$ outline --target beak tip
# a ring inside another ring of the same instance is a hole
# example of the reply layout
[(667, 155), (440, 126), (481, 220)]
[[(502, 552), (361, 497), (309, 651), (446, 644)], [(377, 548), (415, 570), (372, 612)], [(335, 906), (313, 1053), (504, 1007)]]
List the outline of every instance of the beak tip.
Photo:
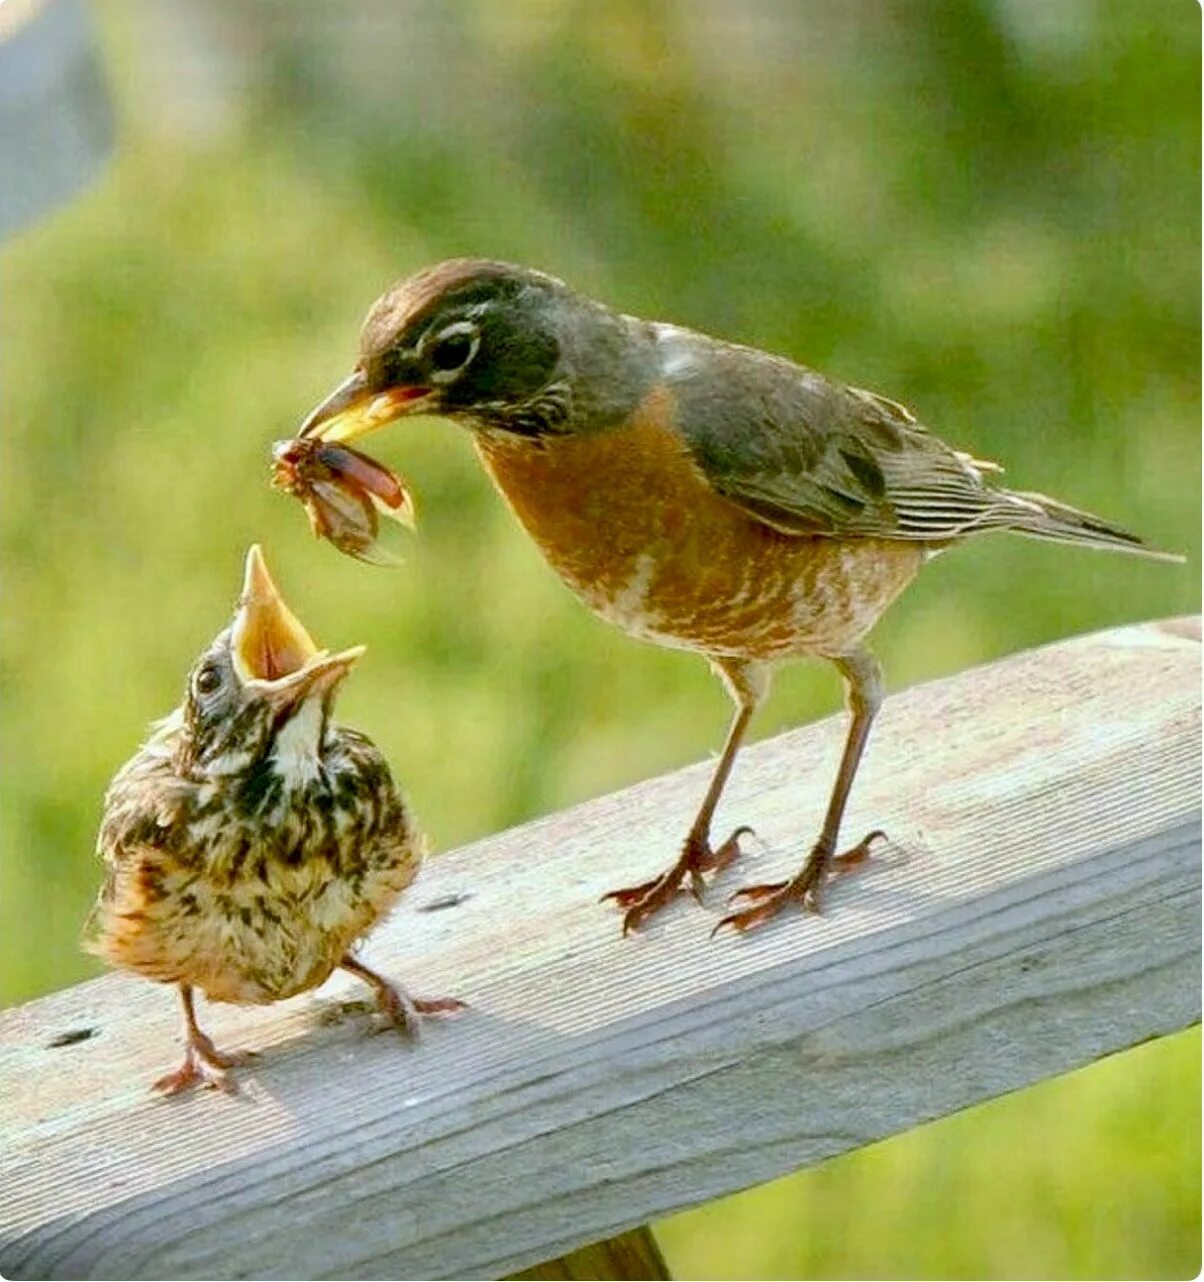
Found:
[(254, 543), (249, 548), (246, 556), (242, 600), (245, 603), (255, 600), (279, 598), (279, 592), (271, 576), (260, 544)]
[(347, 648), (329, 656), (328, 661), (332, 668), (337, 668), (344, 675), (356, 666), (368, 648), (364, 645), (360, 644)]
[(297, 432), (297, 438), (305, 438), (318, 435), (317, 429), (324, 423), (350, 407), (367, 392), (367, 381), (362, 370), (356, 369), (306, 415)]
[(296, 438), (308, 438), (321, 423), (324, 417), (323, 415), (324, 403), (313, 408), (302, 421), (296, 433)]
[(298, 676), (300, 683), (299, 688), (306, 698), (314, 694), (326, 694), (336, 689), (349, 674), (366, 650), (365, 646), (357, 645), (334, 654), (325, 655), (310, 663)]

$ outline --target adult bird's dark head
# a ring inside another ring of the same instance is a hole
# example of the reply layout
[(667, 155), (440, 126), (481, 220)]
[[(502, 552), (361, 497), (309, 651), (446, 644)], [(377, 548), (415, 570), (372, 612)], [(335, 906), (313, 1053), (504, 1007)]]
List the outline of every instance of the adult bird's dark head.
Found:
[(176, 730), (176, 763), (185, 775), (234, 776), (260, 763), (270, 763), (285, 779), (310, 777), (318, 768), (336, 689), (364, 651), (362, 645), (333, 654), (320, 650), (283, 599), (269, 573), (260, 548), (255, 544), (248, 552), (242, 593), (232, 622), (203, 653), (191, 671)]
[(645, 381), (631, 365), (638, 362), (639, 324), (579, 295), (554, 277), (526, 268), (487, 260), (455, 259), (430, 267), (393, 286), (372, 306), (361, 330), (359, 361), (350, 376), (307, 416), (298, 435), (346, 444), (401, 417), (417, 414), (441, 414), (474, 426), (529, 435), (569, 430), (578, 422), (597, 427), (626, 411)]

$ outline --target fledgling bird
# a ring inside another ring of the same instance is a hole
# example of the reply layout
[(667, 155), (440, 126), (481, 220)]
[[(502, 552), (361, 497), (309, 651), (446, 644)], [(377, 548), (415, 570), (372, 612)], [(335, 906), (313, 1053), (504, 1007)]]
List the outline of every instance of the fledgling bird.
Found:
[(548, 561), (587, 606), (636, 637), (702, 654), (725, 682), (736, 708), (712, 781), (676, 861), (661, 876), (611, 895), (625, 911), (625, 932), (688, 886), (699, 896), (704, 872), (720, 869), (738, 854), (742, 828), (713, 845), (711, 820), (754, 709), (767, 691), (770, 664), (801, 655), (832, 660), (844, 678), (852, 720), (826, 816), (797, 876), (739, 891), (753, 903), (721, 921), (741, 930), (766, 920), (790, 902), (818, 909), (822, 886), (835, 861), (863, 859), (874, 833), (838, 857), (837, 840), (845, 805), (883, 689), (880, 668), (863, 642), (868, 631), (933, 554), (978, 532), (1003, 529), (1039, 538), (1171, 559), (1102, 519), (1038, 494), (1012, 491), (997, 484), (998, 467), (947, 446), (894, 400), (840, 382), (779, 356), (613, 311), (546, 274), (498, 262), (459, 258), (436, 265), (394, 285), (372, 307), (363, 326), (358, 363), (349, 377), (306, 418), (299, 435), (344, 444), (406, 414), (442, 414), (470, 427), (482, 463)]
[(193, 665), (181, 706), (154, 727), (148, 742), (118, 773), (107, 791), (98, 847), (107, 875), (86, 931), (86, 946), (113, 965), (180, 988), (187, 1045), (183, 1065), (154, 1084), (172, 1094), (196, 1082), (232, 1089), (227, 1072), (237, 1058), (219, 1051), (196, 1023), (194, 989), (217, 1001), (263, 1005), (313, 989), (340, 966), (371, 985), (385, 1020), (404, 1029), (421, 1014), (452, 1012), (462, 1005), (454, 999), (419, 1000), (356, 960), (352, 949), (391, 907), (418, 872), (424, 848), (382, 755), (366, 736), (330, 720), (337, 689), (364, 651), (362, 646), (332, 654), (319, 649), (279, 594), (257, 545), (247, 555), (243, 590), (234, 618)]

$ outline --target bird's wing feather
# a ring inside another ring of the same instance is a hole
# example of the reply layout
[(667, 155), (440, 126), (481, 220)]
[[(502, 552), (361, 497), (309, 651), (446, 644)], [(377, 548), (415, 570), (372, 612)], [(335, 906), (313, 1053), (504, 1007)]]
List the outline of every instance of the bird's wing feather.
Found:
[(677, 426), (705, 480), (717, 491), (766, 524), (787, 534), (840, 537), (871, 537), (941, 544), (981, 530), (1007, 529), (1039, 537), (1156, 555), (1134, 536), (1096, 517), (1040, 495), (1007, 490), (993, 481), (1001, 467), (956, 450), (925, 429), (905, 407), (881, 395), (839, 383), (785, 360), (662, 326), (660, 338), (678, 407)]
[(712, 390), (705, 413), (699, 413), (703, 389), (682, 386), (679, 425), (705, 478), (719, 492), (774, 528), (797, 534), (876, 537), (939, 542), (979, 529), (1012, 524), (1030, 503), (988, 484), (985, 476), (1000, 469), (952, 449), (920, 425), (906, 408), (880, 395), (844, 385), (789, 363), (738, 349), (745, 360), (760, 366), (758, 378), (736, 369), (724, 388)]
[(176, 824), (195, 785), (179, 777), (173, 768), (173, 755), (180, 724), (178, 711), (154, 726), (147, 742), (115, 775), (106, 793), (103, 818), (97, 842), (97, 853), (110, 870), (120, 867), (145, 843), (161, 841), (163, 832)]

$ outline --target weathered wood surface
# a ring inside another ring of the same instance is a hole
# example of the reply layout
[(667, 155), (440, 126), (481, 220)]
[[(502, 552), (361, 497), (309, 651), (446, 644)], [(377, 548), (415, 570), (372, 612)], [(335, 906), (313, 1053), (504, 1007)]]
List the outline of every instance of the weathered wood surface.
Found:
[[(6, 1277), (475, 1277), (504, 1275), (660, 1215), (770, 1178), (1196, 1021), (1200, 1008), (1200, 655), (1198, 623), (1188, 620), (1119, 629), (1021, 655), (889, 699), (853, 797), (847, 833), (882, 824), (895, 843), (865, 871), (833, 886), (824, 918), (788, 917), (749, 937), (707, 938), (723, 895), (702, 910), (684, 900), (639, 936), (624, 940), (599, 894), (657, 870), (673, 851), (707, 778), (702, 764), (440, 857), (365, 952), (371, 963), (425, 991), (467, 997), (472, 1013), (429, 1030), (418, 1048), (368, 1033), (362, 1015), (330, 1021), (351, 980), (269, 1010), (206, 1007), (206, 1025), (222, 1046), (259, 1049), (238, 1097), (153, 1098), (147, 1084), (176, 1057), (176, 1001), (167, 990), (120, 976), (86, 984), (0, 1016), (0, 1270)], [(721, 890), (792, 869), (819, 818), (844, 726), (839, 717), (759, 744), (742, 756), (719, 820), (753, 822), (764, 844), (724, 877)]]

